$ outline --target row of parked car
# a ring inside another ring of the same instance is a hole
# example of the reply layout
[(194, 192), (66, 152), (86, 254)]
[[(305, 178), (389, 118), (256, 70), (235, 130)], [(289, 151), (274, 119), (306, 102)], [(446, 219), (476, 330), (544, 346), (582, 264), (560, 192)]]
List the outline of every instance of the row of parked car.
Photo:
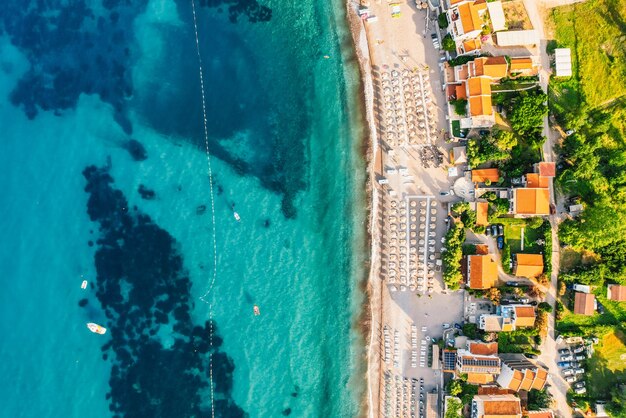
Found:
[(497, 245), (499, 249), (502, 249), (504, 244), (504, 226), (501, 224), (493, 224), (488, 226), (487, 226), (485, 230), (485, 234), (488, 236), (492, 236), (496, 238)]
[(584, 375), (585, 371), (584, 367), (582, 367), (580, 362), (585, 360), (587, 357), (586, 349), (582, 344), (571, 348), (558, 349), (560, 361), (556, 363), (559, 367), (563, 368), (562, 373), (566, 382), (572, 384), (573, 391), (577, 394), (581, 394), (586, 393), (585, 381), (577, 381), (579, 376)]

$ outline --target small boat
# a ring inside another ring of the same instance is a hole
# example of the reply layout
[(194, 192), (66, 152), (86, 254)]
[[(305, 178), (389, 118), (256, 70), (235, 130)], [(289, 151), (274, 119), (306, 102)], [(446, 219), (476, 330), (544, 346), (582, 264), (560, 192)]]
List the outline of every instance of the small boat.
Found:
[(81, 284), (81, 289), (85, 289), (87, 288), (87, 284), (88, 284), (87, 280), (83, 280)]
[(328, 59), (331, 57), (328, 55), (324, 55), (324, 59)]
[(241, 218), (240, 217), (238, 213), (237, 212), (233, 212), (234, 218), (237, 219), (235, 220), (239, 222)]
[(107, 329), (97, 324), (93, 323), (87, 323), (87, 326), (91, 332), (103, 335), (104, 334), (106, 333)]
[(255, 304), (253, 308), (254, 314), (255, 316), (259, 316), (260, 314), (260, 310), (258, 306), (256, 305)]

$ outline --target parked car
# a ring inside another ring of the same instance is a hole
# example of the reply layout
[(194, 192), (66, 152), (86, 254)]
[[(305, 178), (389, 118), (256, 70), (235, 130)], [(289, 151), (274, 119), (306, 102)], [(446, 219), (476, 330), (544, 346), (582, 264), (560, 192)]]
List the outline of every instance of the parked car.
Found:
[(568, 136), (569, 136), (575, 133), (575, 130), (571, 129), (570, 129), (566, 131), (565, 130), (565, 134)]
[(574, 371), (575, 374), (584, 374), (585, 372), (584, 368), (575, 368)]
[(432, 33), (431, 35), (431, 39), (434, 47), (436, 48), (434, 49), (440, 49), (440, 45), (439, 40), (436, 33)]
[(500, 299), (500, 305), (502, 305), (503, 306), (512, 304), (512, 301), (506, 299), (502, 299), (501, 301)]
[(525, 297), (524, 298), (520, 298), (519, 301), (524, 304), (528, 304), (530, 301), (530, 299)]
[(558, 337), (557, 335), (556, 341), (555, 339), (556, 344), (561, 344), (563, 341), (563, 337), (564, 336), (560, 335)]
[(561, 355), (560, 358), (561, 361), (570, 361), (574, 360), (574, 356), (570, 354), (565, 354), (567, 355)]
[(444, 323), (443, 326), (444, 329), (446, 329), (450, 328), (450, 324), (448, 323)]
[(502, 236), (498, 236), (497, 239), (497, 243), (498, 249), (502, 249), (504, 244), (504, 238)]
[(527, 283), (518, 281), (507, 281), (506, 284), (507, 286), (518, 287), (527, 287), (528, 285)]
[(539, 357), (535, 354), (529, 353), (525, 353), (524, 356), (530, 359), (536, 359)]
[(564, 349), (559, 349), (558, 352), (560, 355), (570, 354), (570, 350), (566, 348), (562, 348)]
[(485, 235), (487, 236), (491, 236), (491, 228), (487, 227), (486, 229), (485, 227)]
[(605, 310), (603, 306), (599, 303), (597, 303), (597, 310), (599, 314), (604, 314)]
[(586, 388), (582, 387), (584, 388), (579, 388), (574, 390), (575, 393), (578, 394), (582, 394), (586, 393)]
[(581, 388), (585, 387), (585, 382), (583, 381), (579, 382), (578, 382), (573, 385), (574, 388)]
[(563, 370), (562, 371), (563, 376), (572, 376), (574, 375), (574, 371), (572, 369), (568, 368)]
[(573, 348), (573, 352), (579, 354), (577, 353), (581, 353), (585, 351), (585, 347), (581, 345), (580, 345)]
[(533, 306), (537, 306), (538, 304), (538, 302), (533, 300), (534, 301), (530, 301), (529, 304), (529, 305)]
[(504, 226), (501, 224), (499, 224), (498, 227), (498, 232), (500, 236), (503, 236), (504, 234)]
[(582, 354), (578, 354), (580, 355), (576, 355), (575, 358), (578, 361), (582, 361), (586, 359), (587, 358), (586, 355)]
[(576, 377), (574, 376), (568, 376), (564, 377), (564, 380), (568, 383), (572, 383), (576, 381)]
[(450, 192), (448, 191), (441, 191), (440, 194), (440, 196), (449, 196), (450, 194)]
[(498, 229), (497, 225), (493, 224), (495, 225), (491, 225), (491, 232), (494, 237), (498, 235)]
[(462, 328), (461, 324), (457, 323), (455, 323), (454, 326), (455, 328), (461, 330)]

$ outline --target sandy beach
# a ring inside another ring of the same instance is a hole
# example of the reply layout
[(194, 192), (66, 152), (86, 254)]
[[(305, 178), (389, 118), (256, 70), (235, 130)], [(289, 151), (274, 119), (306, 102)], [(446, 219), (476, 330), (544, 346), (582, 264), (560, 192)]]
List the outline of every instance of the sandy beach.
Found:
[[(433, 46), (430, 38), (435, 22), (426, 20), (426, 11), (416, 9), (415, 4), (401, 3), (401, 17), (392, 18), (389, 3), (381, 2), (367, 4), (370, 14), (378, 17), (377, 22), (366, 22), (359, 17), (358, 10), (361, 4), (348, 1), (347, 6), (351, 29), (361, 70), (369, 133), (367, 160), (370, 209), (369, 229), (371, 246), (371, 260), (364, 319), (365, 338), (368, 342), (367, 359), (367, 388), (362, 415), (371, 418), (383, 416), (383, 397), (388, 388), (383, 388), (383, 381), (393, 376), (404, 380), (420, 378), (430, 390), (438, 386), (442, 374), (426, 369), (422, 363), (419, 369), (408, 358), (411, 351), (404, 342), (400, 344), (402, 359), (392, 365), (385, 363), (382, 347), (383, 330), (394, 330), (400, 336), (408, 335), (409, 325), (413, 331), (419, 326), (422, 338), (429, 338), (426, 334), (427, 327), (440, 329), (442, 321), (460, 316), (463, 305), (462, 295), (449, 295), (444, 292), (440, 272), (429, 278), (430, 295), (411, 292), (394, 292), (395, 287), (384, 280), (385, 234), (389, 195), (399, 195), (398, 202), (401, 206), (405, 196), (427, 197), (432, 205), (442, 209), (432, 225), (431, 235), (439, 240), (445, 231), (443, 220), (447, 208), (446, 199), (439, 196), (441, 191), (451, 187), (445, 167), (419, 166), (418, 150), (429, 147), (437, 148), (447, 158), (447, 146), (443, 140), (443, 134), (447, 129), (445, 115), (446, 103), (444, 99), (439, 61), (440, 54)], [(380, 138), (382, 113), (380, 107), (380, 77), (383, 69), (394, 69), (405, 74), (410, 70), (411, 77), (420, 75), (425, 93), (432, 98), (428, 138), (422, 138), (420, 144), (391, 144)], [(386, 179), (393, 166), (404, 167), (410, 181), (389, 179), (390, 184), (382, 186), (379, 179)], [(459, 308), (446, 310), (445, 306), (454, 304)], [(432, 314), (443, 308), (439, 315)]]

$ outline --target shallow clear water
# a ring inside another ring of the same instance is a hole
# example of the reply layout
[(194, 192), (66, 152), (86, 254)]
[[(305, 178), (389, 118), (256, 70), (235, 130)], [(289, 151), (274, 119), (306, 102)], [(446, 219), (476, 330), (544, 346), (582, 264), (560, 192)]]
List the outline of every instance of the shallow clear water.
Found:
[[(0, 214), (0, 267), (4, 285), (0, 297), (0, 404), (6, 417), (208, 416), (208, 305), (197, 299), (208, 289), (213, 261), (209, 187), (200, 113), (200, 89), (189, 1), (145, 1), (128, 6), (113, 0), (68, 8), (9, 2), (1, 13), (3, 29), (0, 44), (0, 167)], [(210, 299), (216, 327), (213, 350), (217, 416), (355, 417), (362, 392), (362, 343), (352, 329), (362, 298), (357, 286), (364, 273), (364, 165), (360, 153), (362, 126), (357, 102), (358, 76), (340, 1), (288, 4), (271, 0), (261, 6), (253, 2), (196, 4), (207, 94), (208, 122), (214, 174), (218, 276)], [(91, 320), (109, 328), (106, 336), (91, 335), (84, 325)], [(146, 159), (128, 152), (130, 138), (145, 148)], [(232, 204), (243, 219), (237, 224), (232, 215)], [(86, 291), (79, 288), (84, 277), (91, 285)], [(262, 316), (253, 316), (253, 304), (259, 305)]]

